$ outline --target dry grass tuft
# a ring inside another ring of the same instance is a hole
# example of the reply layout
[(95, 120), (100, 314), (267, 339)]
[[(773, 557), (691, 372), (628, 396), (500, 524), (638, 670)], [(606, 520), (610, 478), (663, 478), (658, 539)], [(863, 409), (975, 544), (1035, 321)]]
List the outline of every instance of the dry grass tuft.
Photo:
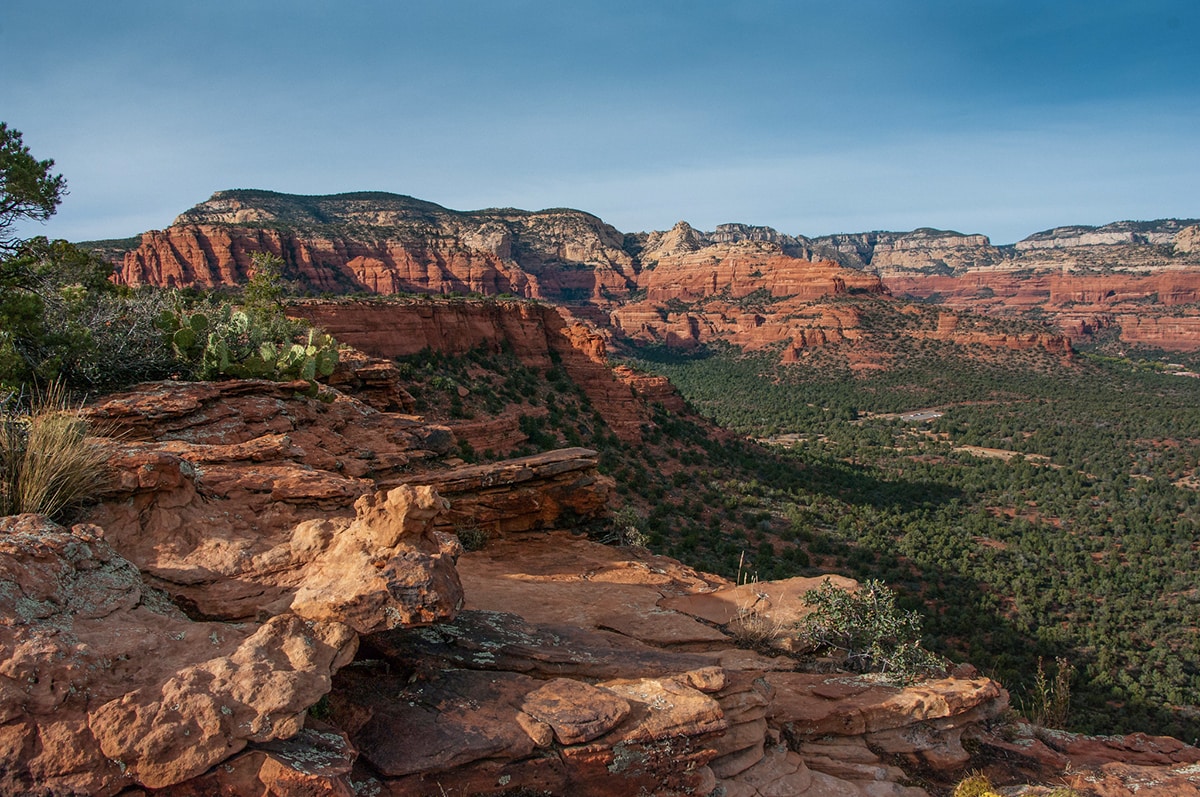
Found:
[(740, 587), (753, 584), (755, 588), (753, 600), (747, 599), (739, 602), (737, 612), (725, 626), (725, 631), (730, 634), (740, 646), (752, 648), (768, 648), (784, 631), (784, 624), (770, 616), (771, 602), (767, 594), (757, 589), (758, 579), (756, 573), (752, 574), (747, 570), (744, 550), (739, 559), (738, 571), (735, 583)]
[(771, 601), (765, 593), (756, 592), (753, 600), (739, 604), (737, 612), (725, 628), (741, 646), (754, 648), (769, 646), (785, 631), (783, 624), (770, 616)]
[(38, 513), (59, 520), (103, 491), (109, 481), (108, 453), (88, 437), (88, 425), (78, 406), (72, 405), (63, 387), (56, 384), (32, 398), (28, 411), (17, 411), (12, 396), (0, 406), (0, 515)]

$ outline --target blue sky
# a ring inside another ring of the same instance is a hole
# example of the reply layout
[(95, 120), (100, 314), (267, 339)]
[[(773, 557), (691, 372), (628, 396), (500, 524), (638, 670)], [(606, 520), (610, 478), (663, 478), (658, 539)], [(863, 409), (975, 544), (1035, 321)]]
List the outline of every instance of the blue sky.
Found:
[(805, 235), (928, 226), (989, 235), (1001, 244), (1056, 225), (1200, 215), (1200, 3), (1190, 0), (1003, 2), (996, 0), (687, 1), (641, 2), (254, 0), (9, 2), (0, 11), (0, 119), (23, 133), (35, 156), (54, 158), (71, 191), (54, 220), (22, 231), (76, 240), (126, 236), (169, 225), (174, 216), (220, 189), (253, 188), (312, 194), (374, 189), (409, 194), (456, 209), (576, 207), (596, 214), (623, 231), (666, 229), (682, 218), (705, 230), (728, 220), (762, 224)]

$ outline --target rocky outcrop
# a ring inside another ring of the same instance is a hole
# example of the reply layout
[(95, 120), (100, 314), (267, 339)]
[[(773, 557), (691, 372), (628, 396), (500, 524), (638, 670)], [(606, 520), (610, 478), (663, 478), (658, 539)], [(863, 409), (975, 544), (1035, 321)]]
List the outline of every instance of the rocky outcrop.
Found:
[(449, 531), (464, 527), (477, 528), (492, 537), (510, 533), (550, 528), (568, 518), (583, 522), (603, 516), (607, 510), (613, 484), (611, 479), (596, 475), (597, 452), (583, 448), (570, 448), (484, 465), (462, 467), (407, 477), (406, 484), (427, 486), (448, 500), (449, 505), (438, 519), (438, 527)]
[[(596, 451), (567, 449), (491, 465), (450, 467), (435, 460), (454, 446), (448, 431), (411, 416), (379, 412), (335, 391), (314, 399), (295, 392), (298, 385), (245, 381), (221, 383), (157, 383), (110, 397), (88, 409), (91, 418), (103, 421), (124, 437), (111, 458), (117, 474), (108, 498), (91, 516), (106, 528), (109, 541), (150, 579), (199, 616), (236, 620), (289, 611), (314, 620), (336, 615), (362, 633), (374, 632), (380, 622), (409, 625), (451, 617), (460, 597), (455, 567), (455, 527), (472, 526), (493, 534), (550, 527), (567, 517), (581, 523), (605, 513), (612, 482), (596, 474)], [(403, 604), (383, 613), (390, 596), (404, 595)]]
[[(341, 729), (315, 721), (307, 711), (330, 691), (333, 674), (351, 660), (361, 636), (453, 619), (463, 599), (455, 561), (462, 549), (451, 532), (455, 518), (490, 521), (499, 533), (587, 519), (605, 509), (609, 483), (595, 475), (596, 453), (578, 448), (487, 467), (438, 467), (439, 449), (453, 444), (445, 431), (408, 416), (385, 414), (329, 389), (317, 398), (296, 393), (303, 383), (232, 382), (216, 384), (157, 383), (110, 397), (87, 410), (123, 436), (113, 447), (114, 482), (106, 499), (91, 515), (106, 526), (80, 525), (67, 532), (34, 515), (0, 521), (0, 604), (0, 738), (3, 742), (2, 790), (8, 793), (113, 794), (132, 785), (173, 789), (172, 793), (351, 794), (351, 768), (358, 751)], [(367, 465), (385, 459), (375, 473)]]
[(634, 369), (626, 365), (613, 366), (613, 374), (620, 381), (630, 387), (634, 394), (652, 405), (659, 404), (671, 412), (680, 413), (686, 411), (686, 403), (681, 395), (667, 378)]
[(1189, 254), (1200, 253), (1200, 225), (1195, 224), (1184, 228), (1177, 233), (1173, 240), (1173, 249), (1178, 254)]
[(328, 385), (350, 394), (377, 410), (388, 412), (413, 413), (416, 408), (415, 398), (405, 389), (401, 374), (395, 363), (389, 359), (369, 357), (359, 350), (343, 347), (339, 353), (339, 361), (333, 373), (325, 380)]
[(304, 621), (291, 613), (240, 625), (191, 621), (161, 593), (143, 582), (136, 567), (113, 550), (98, 527), (87, 524), (61, 529), (40, 516), (24, 515), (0, 520), (0, 618), (0, 790), (7, 794), (114, 794), (133, 784), (159, 788), (195, 777), (251, 744), (291, 739), (303, 730), (306, 710), (329, 690), (332, 675), (352, 658), (358, 638), (349, 627), (335, 620)]
[[(728, 795), (817, 794), (924, 797), (959, 780), (966, 769), (985, 767), (995, 783), (1060, 782), (1067, 772), (1082, 795), (1132, 795), (1140, 784), (1163, 784), (1183, 795), (1200, 785), (1193, 763), (1200, 751), (1175, 740), (1132, 736), (1094, 739), (1003, 723), (1008, 697), (998, 685), (963, 666), (955, 676), (898, 687), (868, 676), (798, 671), (792, 658), (767, 656), (736, 647), (734, 623), (753, 599), (782, 638), (804, 610), (802, 595), (818, 578), (737, 586), (642, 551), (605, 547), (562, 532), (504, 537), (460, 558), (465, 607), (452, 623), (380, 633), (365, 639), (373, 655), (338, 674), (330, 701), (331, 712), (360, 752), (358, 775), (384, 795), (503, 794), (525, 789), (560, 794), (719, 794)], [(400, 725), (413, 730), (403, 742), (388, 730)]]
[[(1083, 794), (1130, 794), (1143, 784), (1182, 793), (1198, 786), (1200, 751), (1167, 738), (1086, 739), (1017, 728), (1015, 738), (990, 732), (1008, 704), (1002, 688), (970, 670), (904, 687), (869, 677), (798, 667), (790, 630), (808, 610), (803, 595), (819, 578), (737, 585), (638, 549), (602, 546), (564, 528), (602, 513), (610, 484), (596, 475), (594, 451), (570, 449), (484, 466), (461, 466), (439, 455), (454, 442), (415, 417), (381, 412), (330, 389), (310, 398), (292, 385), (242, 382), (217, 384), (156, 383), (104, 400), (88, 410), (124, 430), (114, 454), (115, 483), (92, 517), (105, 523), (62, 529), (35, 515), (0, 520), (0, 789), (7, 793), (114, 794), (144, 787), (172, 794), (387, 795), (555, 793), (565, 794), (926, 796), (981, 760), (996, 782), (1059, 779), (1068, 768)], [(483, 549), (464, 554), (451, 533), (469, 523), (485, 532)], [(770, 632), (744, 648), (749, 613)]]
[[(111, 426), (123, 439), (111, 458), (117, 474), (109, 499), (92, 514), (114, 547), (142, 570), (151, 582), (167, 591), (201, 617), (241, 620), (284, 611), (296, 600), (309, 604), (314, 617), (321, 614), (303, 595), (304, 582), (346, 576), (342, 610), (363, 602), (365, 614), (391, 590), (422, 591), (429, 603), (394, 616), (397, 622), (428, 621), (451, 614), (455, 602), (453, 552), (429, 527), (440, 501), (431, 491), (376, 495), (379, 479), (426, 465), (454, 445), (450, 432), (409, 417), (380, 412), (331, 390), (323, 399), (296, 393), (308, 385), (244, 381), (220, 383), (157, 383), (108, 398), (88, 409), (89, 416)], [(407, 583), (411, 576), (385, 567), (393, 558), (424, 565), (426, 583)], [(406, 517), (402, 526), (390, 525), (385, 517)]]
[[(853, 677), (795, 672), (792, 659), (767, 657), (737, 648), (729, 634), (700, 614), (731, 622), (746, 590), (661, 557), (602, 546), (562, 533), (504, 538), (459, 560), (467, 602), (454, 623), (375, 635), (365, 643), (389, 665), (393, 687), (369, 687), (385, 674), (378, 663), (348, 668), (335, 686), (330, 705), (386, 795), (421, 795), (439, 786), (449, 793), (501, 794), (506, 789), (541, 789), (557, 794), (801, 794), (815, 782), (825, 793), (925, 795), (894, 762), (910, 760), (914, 771), (958, 772), (968, 758), (960, 742), (1005, 708), (1006, 695), (987, 679), (944, 679), (905, 689)], [(817, 579), (794, 584), (757, 584), (756, 589), (769, 593), (781, 629), (797, 610), (796, 598)], [(400, 724), (412, 728), (422, 744), (401, 743), (384, 729)]]

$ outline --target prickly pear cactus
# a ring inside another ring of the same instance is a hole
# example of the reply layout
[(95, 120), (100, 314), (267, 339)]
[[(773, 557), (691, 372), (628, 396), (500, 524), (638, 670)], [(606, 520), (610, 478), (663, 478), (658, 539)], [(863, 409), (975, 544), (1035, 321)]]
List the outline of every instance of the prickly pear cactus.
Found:
[(201, 312), (186, 313), (180, 306), (174, 311), (163, 311), (155, 322), (156, 326), (165, 333), (177, 357), (184, 360), (196, 360), (202, 352), (206, 333), (210, 324), (208, 316)]
[[(339, 361), (338, 342), (328, 335), (286, 318), (280, 310), (272, 314), (260, 308), (253, 312), (225, 304), (209, 313), (190, 311), (178, 300), (173, 311), (163, 312), (155, 322), (180, 361), (187, 364), (195, 375), (202, 379), (227, 378), (262, 378), (280, 381), (304, 379), (315, 389), (316, 379), (331, 376)], [(300, 334), (306, 335), (301, 342), (294, 339)]]

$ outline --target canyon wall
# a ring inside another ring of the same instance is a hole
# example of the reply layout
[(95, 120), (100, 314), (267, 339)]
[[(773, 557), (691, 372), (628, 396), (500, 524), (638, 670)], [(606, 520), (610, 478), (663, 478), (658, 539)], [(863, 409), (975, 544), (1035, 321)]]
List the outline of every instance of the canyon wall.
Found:
[(559, 301), (590, 301), (603, 303), (627, 293), (633, 274), (633, 259), (622, 249), (623, 235), (591, 214), (565, 209), (531, 212), (503, 209), (461, 213), (407, 197), (387, 194), (348, 194), (331, 197), (298, 197), (259, 191), (222, 191), (181, 215), (168, 230), (145, 232), (138, 247), (124, 254), (115, 276), (121, 284), (214, 287), (238, 286), (248, 278), (251, 252), (266, 251), (279, 255), (285, 262), (285, 277), (317, 293), (465, 293), (504, 294)]
[(815, 239), (816, 243), (837, 248), (846, 264), (878, 274), (894, 295), (959, 310), (999, 317), (1035, 317), (1050, 323), (1077, 340), (1087, 342), (1097, 330), (1115, 330), (1123, 343), (1179, 351), (1200, 350), (1193, 320), (1200, 311), (1200, 226), (1193, 220), (1164, 220), (1156, 222), (1119, 222), (1101, 227), (1062, 227), (1035, 234), (1011, 246), (996, 247), (981, 236), (960, 236), (956, 234), (873, 234)]
[(225, 191), (183, 213), (168, 230), (146, 232), (137, 246), (120, 255), (115, 280), (128, 285), (231, 287), (246, 282), (253, 251), (271, 251), (284, 259), (286, 279), (308, 294), (480, 294), (545, 300), (567, 308), (607, 337), (687, 348), (719, 339), (749, 348), (780, 346), (788, 359), (816, 346), (860, 341), (870, 335), (856, 326), (854, 309), (830, 306), (831, 297), (890, 296), (998, 318), (1017, 318), (1047, 325), (1086, 344), (1096, 329), (1113, 330), (1124, 343), (1179, 350), (1200, 350), (1192, 319), (1200, 312), (1200, 225), (1194, 219), (1115, 223), (1101, 227), (1061, 227), (1037, 233), (1011, 246), (994, 246), (985, 236), (924, 228), (908, 232), (851, 233), (808, 238), (748, 224), (724, 224), (707, 233), (680, 222), (668, 231), (622, 234), (593, 215), (567, 209), (454, 211), (409, 197), (377, 193), (303, 197), (260, 191)]
[(882, 296), (887, 295), (878, 277), (846, 268), (827, 260), (815, 262), (796, 255), (797, 243), (766, 228), (752, 228), (748, 234), (743, 226), (726, 225), (715, 234), (699, 233), (682, 221), (666, 234), (653, 234), (644, 242), (640, 255), (644, 267), (638, 278), (638, 292), (609, 314), (611, 323), (618, 337), (646, 343), (660, 343), (672, 348), (692, 348), (708, 342), (725, 341), (751, 350), (776, 345), (806, 347), (861, 338), (853, 308), (830, 305), (823, 300), (856, 296)]
[[(289, 314), (309, 320), (339, 340), (376, 357), (391, 358), (415, 354), (425, 349), (459, 356), (479, 346), (492, 351), (511, 350), (525, 366), (543, 371), (558, 361), (573, 381), (580, 386), (609, 426), (623, 441), (641, 441), (641, 427), (650, 420), (646, 402), (638, 400), (633, 387), (634, 377), (621, 378), (609, 367), (605, 340), (591, 328), (549, 305), (479, 299), (440, 301), (413, 299), (363, 302), (308, 301), (289, 305)], [(516, 417), (507, 419), (508, 426), (516, 426)], [(489, 430), (489, 434), (503, 436), (499, 430)], [(480, 450), (494, 447), (483, 442)]]

